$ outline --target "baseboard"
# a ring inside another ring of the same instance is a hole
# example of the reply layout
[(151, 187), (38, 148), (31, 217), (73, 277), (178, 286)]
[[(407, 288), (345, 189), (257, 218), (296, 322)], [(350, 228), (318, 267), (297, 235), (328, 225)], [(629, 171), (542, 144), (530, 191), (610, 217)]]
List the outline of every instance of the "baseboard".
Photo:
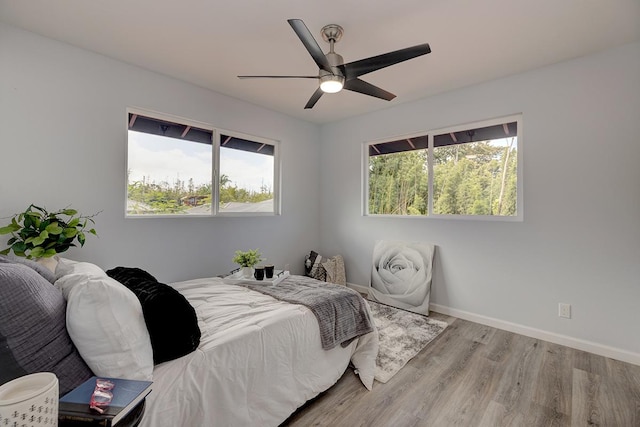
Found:
[(430, 304), (430, 310), (439, 313), (504, 330), (526, 336), (546, 341), (610, 358), (640, 366), (640, 354), (576, 338), (525, 326), (501, 320), (460, 310), (437, 304)]
[(363, 294), (367, 294), (368, 296), (369, 288), (368, 286), (364, 286), (351, 283), (347, 283), (347, 286)]

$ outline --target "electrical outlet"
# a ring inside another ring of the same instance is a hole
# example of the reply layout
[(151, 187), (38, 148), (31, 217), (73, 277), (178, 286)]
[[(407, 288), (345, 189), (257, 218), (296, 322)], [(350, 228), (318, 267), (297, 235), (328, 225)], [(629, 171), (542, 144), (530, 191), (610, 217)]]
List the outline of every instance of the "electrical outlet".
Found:
[(569, 304), (563, 303), (559, 303), (559, 310), (558, 314), (560, 318), (561, 317), (569, 319), (571, 318), (571, 305)]

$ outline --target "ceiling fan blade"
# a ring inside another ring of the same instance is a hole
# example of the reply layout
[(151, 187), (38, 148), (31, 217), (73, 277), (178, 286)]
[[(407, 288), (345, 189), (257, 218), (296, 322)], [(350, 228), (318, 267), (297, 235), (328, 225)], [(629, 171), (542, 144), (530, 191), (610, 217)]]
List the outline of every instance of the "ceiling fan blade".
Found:
[(332, 73), (331, 67), (322, 50), (302, 20), (298, 19), (289, 19), (288, 22), (291, 26), (315, 61), (319, 68), (331, 73)]
[(410, 47), (368, 58), (352, 62), (339, 66), (342, 70), (347, 80), (352, 79), (371, 72), (420, 56), (430, 53), (431, 51), (429, 44), (422, 44), (416, 46)]
[(307, 103), (304, 108), (307, 109), (311, 109), (317, 102), (323, 94), (324, 92), (319, 88), (318, 88), (311, 97)]
[(358, 78), (354, 78), (345, 82), (344, 89), (356, 92), (375, 97), (385, 100), (390, 101), (397, 96), (380, 88), (365, 81)]
[(261, 78), (272, 78), (281, 79), (296, 78), (315, 79), (319, 79), (319, 76), (284, 76), (264, 75), (244, 75), (240, 76), (236, 76), (240, 79)]

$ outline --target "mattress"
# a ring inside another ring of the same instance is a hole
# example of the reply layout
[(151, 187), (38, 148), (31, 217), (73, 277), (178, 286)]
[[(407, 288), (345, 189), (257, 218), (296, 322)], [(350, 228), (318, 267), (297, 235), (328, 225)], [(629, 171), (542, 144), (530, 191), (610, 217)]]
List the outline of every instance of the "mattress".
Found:
[(224, 284), (220, 278), (203, 278), (171, 284), (195, 307), (202, 336), (198, 349), (189, 355), (155, 366), (153, 374), (153, 389), (147, 399), (146, 411), (141, 426), (145, 427), (206, 426), (277, 426), (300, 406), (337, 382), (352, 361), (365, 388), (372, 389), (378, 345), (377, 331), (361, 336), (346, 347), (339, 346), (327, 351), (322, 349), (317, 321), (312, 312), (303, 306), (286, 303), (238, 285)]

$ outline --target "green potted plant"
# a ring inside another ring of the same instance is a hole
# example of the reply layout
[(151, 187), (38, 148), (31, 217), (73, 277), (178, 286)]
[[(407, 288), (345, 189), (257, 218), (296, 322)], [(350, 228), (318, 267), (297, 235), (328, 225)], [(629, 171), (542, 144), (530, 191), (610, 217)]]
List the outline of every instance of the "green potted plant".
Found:
[(258, 249), (251, 249), (247, 251), (241, 251), (239, 250), (235, 252), (235, 255), (232, 261), (242, 267), (242, 273), (243, 277), (248, 278), (253, 278), (253, 267), (257, 264), (262, 260), (262, 256)]
[(33, 259), (49, 258), (76, 246), (76, 242), (83, 246), (86, 239), (86, 233), (97, 235), (95, 228), (87, 228), (94, 223), (93, 216), (78, 215), (77, 210), (68, 208), (49, 213), (46, 209), (31, 204), (25, 211), (13, 216), (10, 224), (0, 228), (0, 235), (11, 234), (11, 238), (6, 242), (9, 247), (0, 252), (0, 254), (7, 255), (11, 250), (17, 256)]

